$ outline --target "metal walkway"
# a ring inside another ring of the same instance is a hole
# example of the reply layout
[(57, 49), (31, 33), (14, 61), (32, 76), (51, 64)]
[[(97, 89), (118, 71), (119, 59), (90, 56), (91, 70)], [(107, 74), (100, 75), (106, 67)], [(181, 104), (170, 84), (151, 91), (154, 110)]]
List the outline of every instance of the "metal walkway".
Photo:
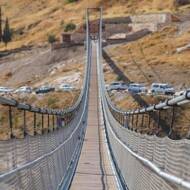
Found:
[(116, 177), (112, 169), (110, 160), (109, 159), (108, 150), (106, 145), (106, 141), (104, 133), (104, 129), (102, 125), (100, 108), (99, 107), (98, 88), (97, 71), (97, 67), (96, 60), (97, 62), (96, 51), (96, 47), (94, 43), (92, 46), (92, 55), (91, 59), (92, 63), (91, 72), (90, 86), (89, 99), (88, 111), (87, 128), (85, 139), (82, 150), (77, 169), (70, 189), (73, 190), (81, 189), (84, 190), (90, 190), (117, 189)]

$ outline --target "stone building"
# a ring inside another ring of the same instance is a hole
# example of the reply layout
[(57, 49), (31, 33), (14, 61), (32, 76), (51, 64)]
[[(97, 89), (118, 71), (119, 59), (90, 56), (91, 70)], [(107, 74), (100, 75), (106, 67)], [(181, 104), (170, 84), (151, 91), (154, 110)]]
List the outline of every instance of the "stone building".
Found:
[[(156, 13), (154, 14), (147, 14), (137, 15), (125, 17), (111, 18), (107, 18), (103, 20), (103, 38), (105, 39), (109, 39), (113, 37), (111, 36), (119, 36), (119, 34), (126, 34), (127, 37), (128, 33), (130, 35), (137, 32), (147, 30), (151, 32), (155, 32), (168, 25), (173, 22), (176, 22), (180, 20), (175, 16), (169, 13)], [(86, 31), (85, 24), (82, 24), (75, 32), (71, 34), (71, 36), (70, 40), (75, 43), (83, 43), (85, 40), (86, 35), (85, 34)], [(93, 35), (98, 32), (99, 28), (98, 27), (98, 22), (99, 21), (95, 20), (91, 22), (90, 23), (90, 33)]]
[(61, 43), (64, 43), (62, 44), (67, 43), (71, 43), (71, 33), (62, 33), (61, 36)]

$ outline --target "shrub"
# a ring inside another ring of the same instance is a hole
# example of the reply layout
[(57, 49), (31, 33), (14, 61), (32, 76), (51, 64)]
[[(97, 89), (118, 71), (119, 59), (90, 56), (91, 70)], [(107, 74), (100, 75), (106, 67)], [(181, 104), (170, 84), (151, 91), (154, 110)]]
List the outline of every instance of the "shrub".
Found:
[(73, 23), (69, 23), (65, 25), (64, 31), (67, 32), (72, 31), (76, 29), (76, 25)]
[(5, 27), (3, 31), (3, 41), (5, 44), (6, 47), (7, 45), (12, 39), (12, 35), (11, 30), (9, 25), (9, 21), (7, 17), (5, 23)]
[(50, 34), (49, 36), (48, 34), (48, 41), (50, 44), (54, 44), (52, 43), (56, 42), (56, 38), (54, 34)]
[(117, 81), (121, 81), (122, 80), (122, 76), (118, 75), (117, 77)]
[(79, 1), (77, 0), (66, 0), (67, 3), (73, 3)]
[(56, 38), (54, 34), (50, 34), (49, 36), (48, 34), (48, 41), (51, 45), (51, 50), (53, 50), (53, 43), (57, 42), (56, 41)]

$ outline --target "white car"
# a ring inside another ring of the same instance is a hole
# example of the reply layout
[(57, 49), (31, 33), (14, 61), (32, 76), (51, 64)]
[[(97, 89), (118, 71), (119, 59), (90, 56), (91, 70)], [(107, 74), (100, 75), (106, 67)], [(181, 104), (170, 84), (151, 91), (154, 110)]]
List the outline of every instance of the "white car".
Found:
[(15, 90), (14, 89), (6, 87), (0, 87), (0, 94), (6, 94), (11, 93)]
[(147, 89), (143, 84), (135, 83), (131, 83), (128, 88), (128, 91), (134, 93), (138, 94), (139, 93), (147, 93)]
[(190, 91), (190, 89), (186, 89), (184, 90), (183, 90), (175, 92), (175, 96), (180, 96), (185, 95), (187, 91)]
[(128, 89), (128, 85), (126, 83), (122, 82), (114, 82), (109, 85), (106, 85), (106, 87), (108, 91), (117, 90), (127, 90)]
[(32, 88), (28, 86), (23, 86), (21, 87), (16, 90), (15, 89), (15, 93), (32, 93)]
[(175, 93), (175, 96), (180, 96), (184, 95), (186, 91), (182, 90), (183, 91), (179, 91)]
[(154, 94), (161, 94), (170, 95), (174, 95), (175, 93), (175, 89), (170, 85), (166, 83), (153, 83), (151, 86), (151, 93)]
[(61, 84), (58, 88), (58, 90), (65, 91), (70, 91), (74, 90), (74, 87), (69, 84)]

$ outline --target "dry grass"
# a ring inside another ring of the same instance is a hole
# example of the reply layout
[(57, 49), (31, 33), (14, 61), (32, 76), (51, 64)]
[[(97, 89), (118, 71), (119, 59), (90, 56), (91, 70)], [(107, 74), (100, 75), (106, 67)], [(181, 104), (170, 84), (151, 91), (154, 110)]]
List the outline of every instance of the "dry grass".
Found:
[[(20, 102), (26, 103), (32, 105), (36, 107), (52, 109), (65, 109), (68, 107), (73, 105), (79, 97), (80, 91), (74, 91), (72, 92), (55, 92), (49, 93), (45, 95), (30, 95), (26, 97), (14, 96), (14, 100), (15, 99)], [(23, 138), (24, 133), (23, 132), (24, 130), (23, 111), (15, 108), (12, 108), (12, 125), (13, 123), (12, 134), (17, 138)], [(11, 134), (11, 130), (9, 125), (8, 112), (8, 107), (2, 106), (1, 104), (0, 109), (0, 123), (1, 127), (0, 132), (0, 140), (5, 140), (9, 139)], [(26, 123), (25, 130), (28, 134), (33, 135), (34, 133), (34, 128), (33, 113), (27, 112), (26, 113)], [(37, 126), (37, 131), (38, 133), (42, 133), (41, 122), (41, 114), (37, 114), (37, 122), (36, 120)], [(47, 129), (48, 125), (47, 115), (44, 115), (44, 129)], [(52, 128), (52, 124), (50, 122), (50, 128)], [(50, 116), (50, 121), (52, 121), (51, 118), (53, 116)]]
[[(6, 78), (2, 79), (0, 76), (0, 82), (3, 85), (8, 84), (13, 87), (17, 87), (22, 85), (26, 85), (30, 81), (29, 85), (33, 87), (38, 87), (45, 84), (50, 84), (56, 87), (61, 84), (64, 77), (69, 77), (71, 80), (77, 72), (79, 74), (77, 80), (78, 81), (73, 81), (73, 85), (79, 89), (81, 88), (82, 83), (83, 79), (84, 65), (84, 52), (83, 48), (78, 48), (62, 49), (49, 54), (47, 53), (40, 58), (40, 56), (37, 57), (36, 54), (30, 57), (29, 65), (25, 66), (28, 61), (20, 59), (15, 61), (11, 62), (12, 56), (6, 61), (2, 61), (4, 66), (2, 70), (6, 73)], [(47, 94), (41, 95), (18, 95), (14, 94), (9, 97), (15, 99), (22, 103), (26, 103), (37, 107), (57, 109), (64, 109), (74, 104), (79, 96), (80, 90), (76, 90), (72, 92), (52, 92)], [(10, 130), (8, 118), (8, 110), (6, 107), (0, 106), (0, 140), (5, 140), (10, 138)], [(24, 138), (23, 127), (24, 129), (23, 120), (23, 111), (15, 109), (13, 109), (13, 133), (15, 137), (20, 138)], [(26, 116), (27, 118), (27, 125), (25, 128), (26, 132), (32, 135), (34, 132), (33, 114), (27, 112)], [(39, 134), (42, 133), (41, 122), (41, 115), (39, 114), (37, 121), (37, 131)], [(44, 116), (44, 128), (48, 127), (47, 122), (47, 116)], [(31, 73), (37, 74), (37, 72), (39, 76), (36, 80)], [(23, 74), (19, 74), (20, 71)], [(13, 72), (14, 68), (16, 70)]]
[[(63, 29), (62, 23), (74, 22), (78, 25), (84, 22), (85, 9), (88, 7), (97, 7), (102, 6), (104, 9), (104, 17), (125, 16), (131, 14), (150, 12), (172, 11), (176, 11), (176, 8), (174, 4), (174, 0), (163, 1), (161, 0), (155, 0), (151, 1), (147, 0), (140, 1), (136, 0), (118, 0), (108, 1), (96, 0), (92, 1), (88, 0), (81, 0), (75, 3), (67, 4), (65, 0), (13, 0), (9, 1), (5, 0), (0, 0), (0, 4), (3, 8), (3, 11), (10, 19), (11, 26), (15, 32), (14, 39), (12, 43), (8, 47), (9, 49), (14, 48), (20, 47), (24, 45), (32, 45), (36, 44), (40, 45), (44, 44), (47, 40), (47, 35), (50, 33), (55, 33), (58, 38)], [(188, 6), (180, 8), (182, 9), (189, 10)], [(1, 45), (0, 48), (4, 49), (3, 45)]]
[(189, 70), (190, 66), (189, 61), (190, 57), (189, 50), (179, 53), (176, 52), (176, 48), (189, 44), (190, 32), (187, 32), (182, 35), (177, 35), (175, 27), (167, 27), (163, 31), (155, 33), (140, 40), (134, 42), (127, 45), (121, 45), (107, 49), (112, 58), (116, 61), (118, 67), (129, 77), (131, 81), (144, 83), (149, 85), (154, 82), (167, 82), (174, 85), (178, 89), (183, 85), (190, 86), (190, 82), (187, 78), (190, 76), (190, 72)]
[[(167, 27), (161, 31), (126, 45), (119, 45), (112, 47), (108, 47), (107, 51), (112, 58), (120, 69), (131, 81), (139, 83), (143, 83), (149, 85), (154, 82), (162, 82), (171, 83), (178, 91), (185, 86), (190, 88), (190, 83), (189, 79), (190, 73), (190, 62), (189, 64), (190, 57), (189, 50), (179, 53), (176, 52), (176, 48), (184, 46), (188, 44), (190, 36), (190, 32), (186, 32), (180, 35), (178, 33), (175, 27)], [(190, 113), (189, 110), (189, 104), (176, 110), (175, 120), (172, 132), (171, 137), (175, 139), (188, 138), (190, 137), (189, 121), (188, 117)], [(127, 94), (124, 98), (117, 101), (112, 97), (116, 105), (124, 110), (129, 110), (139, 108), (139, 105), (135, 102), (133, 98), (128, 95)], [(142, 129), (138, 128), (137, 129), (144, 133), (157, 134), (161, 136), (167, 135), (160, 129), (156, 128), (156, 124), (153, 124), (154, 127), (149, 129), (145, 128)], [(142, 96), (142, 99), (146, 101), (149, 104), (154, 104), (164, 100), (166, 98), (162, 97)], [(106, 79), (109, 83), (117, 79), (117, 77), (112, 70), (108, 69), (106, 65), (105, 73)], [(167, 112), (163, 113), (163, 119), (167, 122), (169, 127), (171, 124), (171, 109)]]

